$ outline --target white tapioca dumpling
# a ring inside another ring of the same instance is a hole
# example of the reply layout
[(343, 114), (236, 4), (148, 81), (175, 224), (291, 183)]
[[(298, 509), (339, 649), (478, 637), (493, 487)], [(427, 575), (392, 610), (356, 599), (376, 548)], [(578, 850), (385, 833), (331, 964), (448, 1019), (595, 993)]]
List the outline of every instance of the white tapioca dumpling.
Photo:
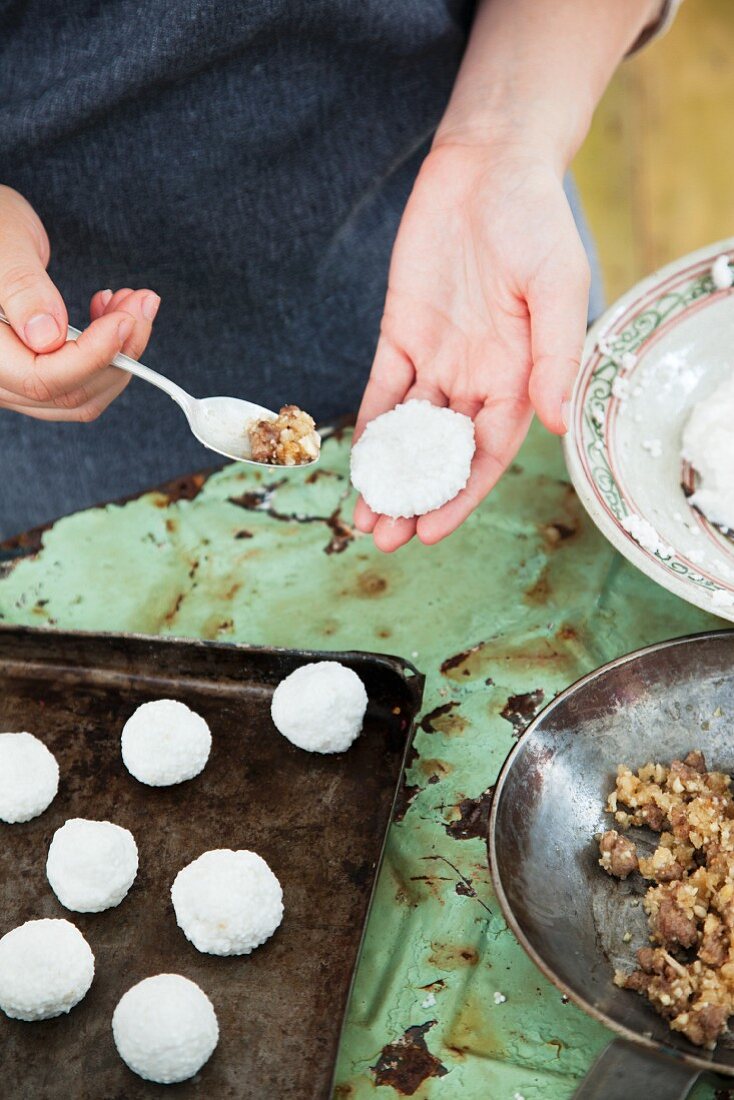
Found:
[(62, 905), (75, 912), (100, 912), (118, 905), (126, 896), (136, 877), (138, 868), (138, 851), (133, 835), (129, 830), (108, 821), (97, 821), (77, 818), (68, 820), (55, 832), (49, 849), (46, 868), (48, 881)]
[(192, 981), (179, 974), (160, 974), (142, 980), (127, 991), (118, 1003), (112, 1018), (113, 1037), (120, 1056), (130, 1069), (144, 1079), (161, 1084), (173, 1084), (189, 1079), (199, 1071), (213, 1053), (219, 1038), (218, 1022), (212, 1003), (202, 989)]
[(203, 770), (209, 757), (212, 740), (208, 725), (204, 719), (181, 702), (169, 699), (149, 701), (140, 706), (126, 722), (121, 736), (121, 747), (123, 762), (132, 775), (142, 783), (153, 786), (165, 786), (177, 784), (195, 777)]
[(27, 732), (9, 733), (0, 733), (0, 820), (9, 823), (19, 823), (29, 821), (42, 813), (50, 804), (57, 794), (59, 783), (59, 766), (54, 756), (41, 740)]
[(67, 1013), (85, 996), (93, 981), (95, 965), (94, 955), (81, 932), (66, 919), (41, 919), (28, 921), (5, 934), (0, 940), (0, 1007), (9, 1017), (26, 1021), (45, 1020)]
[(428, 401), (413, 399), (377, 417), (368, 423), (363, 433), (353, 447), (351, 457), (351, 481), (374, 513), (396, 518), (420, 516), (439, 508), (457, 496), (468, 482), (475, 449), (474, 423), (469, 417), (448, 408), (435, 406)]
[(368, 701), (366, 690), (358, 675), (352, 670), (336, 661), (321, 661), (302, 666), (291, 673), (276, 687), (271, 704), (271, 713), (276, 729), (295, 745), (308, 751), (323, 753), (345, 752), (361, 732)]
[(248, 954), (271, 937), (281, 923), (283, 915), (283, 893), (279, 881), (264, 859), (252, 851), (221, 849), (206, 852), (181, 870), (176, 877), (170, 891), (177, 922), (190, 942), (201, 952), (219, 955), (237, 955)]

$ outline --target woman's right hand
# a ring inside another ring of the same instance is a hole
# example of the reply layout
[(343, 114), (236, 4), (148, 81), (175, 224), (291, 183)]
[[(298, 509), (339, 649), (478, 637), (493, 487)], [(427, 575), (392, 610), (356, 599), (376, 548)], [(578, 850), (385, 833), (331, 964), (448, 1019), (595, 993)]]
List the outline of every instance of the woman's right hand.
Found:
[(90, 307), (91, 323), (76, 342), (67, 341), (68, 316), (62, 297), (45, 270), (51, 251), (43, 224), (25, 199), (11, 188), (0, 186), (0, 305), (13, 327), (0, 323), (0, 407), (45, 420), (89, 422), (95, 419), (126, 386), (131, 375), (108, 365), (118, 351), (137, 359), (146, 347), (161, 299), (151, 290), (101, 290), (93, 296)]

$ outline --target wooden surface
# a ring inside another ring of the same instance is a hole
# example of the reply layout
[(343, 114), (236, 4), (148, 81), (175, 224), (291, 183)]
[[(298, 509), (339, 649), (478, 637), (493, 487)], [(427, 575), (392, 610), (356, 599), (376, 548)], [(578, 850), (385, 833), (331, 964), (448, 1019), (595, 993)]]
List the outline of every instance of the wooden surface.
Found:
[(734, 5), (731, 0), (686, 0), (669, 34), (620, 67), (597, 112), (591, 132), (574, 167), (591, 225), (597, 238), (609, 302), (645, 275), (676, 256), (734, 233)]

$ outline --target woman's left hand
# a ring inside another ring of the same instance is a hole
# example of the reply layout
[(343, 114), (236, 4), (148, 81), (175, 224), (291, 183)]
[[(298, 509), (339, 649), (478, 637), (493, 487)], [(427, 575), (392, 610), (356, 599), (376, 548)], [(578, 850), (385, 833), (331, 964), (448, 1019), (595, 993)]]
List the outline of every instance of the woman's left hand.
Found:
[(397, 519), (375, 515), (361, 498), (355, 510), (355, 524), (362, 532), (372, 532), (378, 548), (393, 552), (417, 534), (423, 543), (434, 544), (455, 530), (492, 489), (519, 449), (535, 411), (548, 429), (561, 435), (566, 429), (566, 406), (578, 367), (585, 334), (590, 276), (587, 260), (557, 171), (549, 162), (517, 150), (448, 143), (436, 145), (424, 163), (403, 216), (393, 253), (379, 344), (357, 422), (355, 440), (369, 421), (407, 399), (421, 398), (471, 416), (475, 427), (476, 449), (469, 482), (459, 495), (441, 508), (417, 519)]

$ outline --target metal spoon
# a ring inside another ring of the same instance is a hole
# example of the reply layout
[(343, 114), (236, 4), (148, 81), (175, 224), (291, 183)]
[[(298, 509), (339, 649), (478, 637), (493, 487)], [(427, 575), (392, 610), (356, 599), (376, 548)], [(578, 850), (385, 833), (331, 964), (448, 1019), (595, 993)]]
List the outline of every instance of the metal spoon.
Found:
[[(169, 379), (139, 362), (119, 352), (112, 360), (110, 365), (117, 367), (159, 388), (174, 400), (184, 412), (192, 432), (205, 447), (227, 458), (273, 469), (271, 464), (257, 462), (252, 458), (246, 425), (253, 419), (275, 419), (276, 413), (257, 404), (236, 398), (220, 396), (197, 399)], [(300, 469), (318, 463), (318, 456), (311, 461), (295, 467), (278, 467), (285, 470)], [(76, 340), (81, 334), (79, 330), (68, 326), (68, 340)], [(6, 315), (0, 310), (0, 321), (11, 325)]]

